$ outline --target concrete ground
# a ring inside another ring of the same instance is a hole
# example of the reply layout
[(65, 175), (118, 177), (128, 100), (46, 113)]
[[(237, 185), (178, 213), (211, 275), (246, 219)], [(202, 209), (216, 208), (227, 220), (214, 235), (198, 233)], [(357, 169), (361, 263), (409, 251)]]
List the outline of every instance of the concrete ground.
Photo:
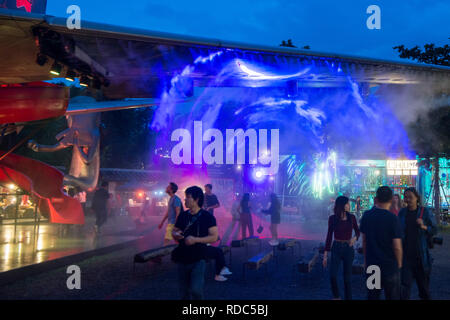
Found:
[[(66, 284), (67, 278), (66, 267), (55, 269), (38, 275), (30, 276), (0, 288), (0, 299), (101, 299), (147, 299), (151, 300), (178, 299), (178, 295), (176, 265), (171, 262), (168, 256), (159, 264), (149, 263), (137, 265), (133, 275), (133, 255), (156, 244), (155, 234), (162, 235), (163, 230), (155, 230), (134, 245), (122, 250), (80, 261), (77, 265), (81, 268), (81, 290), (68, 290)], [(297, 248), (293, 255), (290, 250), (278, 252), (279, 260), (272, 259), (268, 265), (268, 277), (265, 278), (264, 268), (257, 271), (247, 271), (247, 279), (243, 278), (242, 264), (246, 257), (246, 251), (242, 248), (233, 249), (231, 266), (229, 266), (233, 273), (226, 282), (217, 282), (213, 280), (214, 266), (211, 262), (207, 267), (205, 287), (205, 299), (220, 300), (260, 299), (265, 300), (328, 300), (332, 298), (330, 288), (328, 270), (322, 268), (320, 261), (314, 268), (311, 274), (300, 274), (292, 269), (302, 254), (308, 254), (321, 240), (302, 240), (302, 253)], [(434, 299), (450, 300), (450, 263), (448, 245), (450, 241), (450, 233), (444, 233), (444, 246), (436, 246), (432, 253), (435, 260), (431, 280), (431, 292)], [(355, 274), (352, 278), (353, 299), (366, 299), (365, 282), (362, 275)], [(250, 249), (249, 256), (259, 252), (258, 245)], [(418, 299), (417, 289), (413, 286), (412, 299)], [(270, 249), (265, 238), (262, 251)], [(340, 285), (341, 291), (344, 287), (341, 281)]]

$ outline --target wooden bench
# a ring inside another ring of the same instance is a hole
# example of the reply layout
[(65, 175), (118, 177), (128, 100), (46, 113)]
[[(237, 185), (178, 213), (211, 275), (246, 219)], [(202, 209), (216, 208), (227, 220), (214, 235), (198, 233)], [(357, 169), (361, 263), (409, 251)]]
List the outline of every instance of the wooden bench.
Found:
[(278, 251), (285, 251), (289, 248), (291, 248), (292, 254), (294, 257), (294, 249), (297, 244), (301, 251), (301, 244), (298, 240), (289, 238), (290, 239), (285, 239), (281, 240), (278, 246), (273, 246), (274, 255), (278, 264), (278, 254), (275, 254), (276, 249), (278, 249)]
[(310, 273), (312, 269), (316, 263), (319, 257), (319, 250), (314, 250), (314, 251), (310, 253), (305, 257), (298, 262), (297, 266), (300, 273)]
[(259, 237), (255, 236), (254, 237), (250, 237), (240, 240), (233, 240), (231, 243), (231, 247), (242, 247), (247, 245), (252, 244), (258, 243), (259, 245), (261, 243), (261, 239)]
[(255, 236), (254, 237), (250, 237), (240, 240), (233, 240), (231, 244), (231, 248), (235, 248), (244, 247), (246, 248), (246, 256), (248, 256), (248, 249), (249, 245), (255, 244), (259, 244), (259, 251), (263, 250), (262, 249), (262, 241), (259, 237)]
[(244, 278), (245, 280), (246, 273), (246, 269), (258, 270), (262, 265), (264, 265), (266, 270), (266, 277), (267, 275), (267, 263), (273, 256), (273, 251), (266, 251), (268, 252), (264, 252), (260, 253), (244, 262), (243, 267), (243, 272)]
[(136, 254), (134, 257), (133, 270), (134, 272), (135, 264), (138, 263), (143, 263), (159, 258), (161, 258), (167, 255), (171, 254), (171, 252), (178, 246), (176, 245), (170, 245), (168, 246), (152, 249)]
[(319, 254), (324, 254), (325, 250), (325, 245), (322, 243), (320, 243), (318, 249)]
[(232, 255), (231, 247), (227, 245), (222, 245), (218, 247), (221, 248), (225, 256), (227, 253), (229, 256), (229, 264), (231, 267), (231, 253)]
[(355, 256), (352, 267), (352, 274), (363, 274), (365, 273), (364, 264), (364, 256), (361, 254), (357, 255), (355, 255)]

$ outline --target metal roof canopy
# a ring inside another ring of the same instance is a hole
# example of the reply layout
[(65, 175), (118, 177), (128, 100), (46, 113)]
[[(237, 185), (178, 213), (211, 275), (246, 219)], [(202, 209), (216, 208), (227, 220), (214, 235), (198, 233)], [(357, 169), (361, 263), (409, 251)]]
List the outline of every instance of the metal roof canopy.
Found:
[[(38, 50), (33, 34), (33, 28), (43, 28), (61, 36), (59, 45), (69, 43), (90, 60), (90, 67), (103, 74), (111, 81), (111, 86), (102, 89), (105, 97), (112, 99), (157, 97), (162, 80), (168, 82), (173, 75), (179, 73), (199, 56), (205, 57), (220, 50), (224, 53), (212, 62), (207, 62), (197, 66), (189, 76), (195, 86), (284, 87), (287, 81), (253, 81), (241, 73), (234, 73), (219, 84), (214, 81), (221, 68), (235, 59), (253, 62), (260, 66), (271, 66), (282, 73), (301, 69), (313, 65), (313, 73), (306, 73), (295, 78), (299, 86), (310, 87), (332, 87), (344, 85), (349, 75), (355, 82), (371, 84), (414, 84), (429, 83), (444, 84), (445, 92), (449, 90), (447, 85), (450, 78), (450, 67), (363, 58), (354, 56), (331, 54), (280, 47), (261, 46), (169, 34), (82, 21), (82, 30), (69, 30), (66, 26), (66, 19), (36, 14), (28, 14), (0, 9), (0, 83), (16, 83), (51, 79), (49, 72), (51, 62), (42, 67), (35, 62)], [(71, 58), (61, 63), (71, 64), (75, 60)], [(333, 72), (339, 64), (342, 73)], [(84, 65), (71, 65), (83, 69)]]

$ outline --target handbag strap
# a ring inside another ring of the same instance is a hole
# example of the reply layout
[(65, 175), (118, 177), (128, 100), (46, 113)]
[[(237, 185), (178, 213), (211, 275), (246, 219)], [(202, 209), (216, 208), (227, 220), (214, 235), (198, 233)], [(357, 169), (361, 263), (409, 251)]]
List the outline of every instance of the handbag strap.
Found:
[(421, 207), (420, 215), (420, 219), (422, 219), (424, 211), (424, 207)]
[[(190, 221), (186, 227), (183, 232), (183, 234), (200, 218), (201, 214), (201, 212), (198, 213), (198, 214), (193, 217), (191, 221)], [(199, 228), (198, 226), (198, 232), (196, 233), (199, 233)]]

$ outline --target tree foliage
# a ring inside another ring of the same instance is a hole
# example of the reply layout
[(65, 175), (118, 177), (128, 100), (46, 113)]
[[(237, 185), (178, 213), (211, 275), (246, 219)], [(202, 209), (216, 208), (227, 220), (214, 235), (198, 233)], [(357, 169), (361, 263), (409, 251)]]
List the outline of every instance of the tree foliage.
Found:
[(433, 44), (425, 44), (423, 50), (416, 46), (410, 49), (406, 48), (403, 44), (392, 48), (395, 49), (399, 52), (399, 56), (402, 58), (416, 60), (419, 62), (438, 65), (450, 66), (450, 46), (446, 45), (442, 47), (437, 47)]
[(101, 167), (139, 169), (146, 169), (150, 159), (150, 153), (153, 149), (155, 141), (155, 134), (149, 127), (153, 114), (153, 110), (149, 108), (138, 108), (140, 109), (122, 110), (102, 113), (101, 132)]
[(419, 155), (426, 158), (438, 156), (450, 156), (450, 132), (449, 128), (450, 120), (450, 106), (445, 106), (437, 109), (430, 110), (429, 112), (419, 116), (417, 121), (411, 124), (409, 128), (411, 140), (414, 148)]

